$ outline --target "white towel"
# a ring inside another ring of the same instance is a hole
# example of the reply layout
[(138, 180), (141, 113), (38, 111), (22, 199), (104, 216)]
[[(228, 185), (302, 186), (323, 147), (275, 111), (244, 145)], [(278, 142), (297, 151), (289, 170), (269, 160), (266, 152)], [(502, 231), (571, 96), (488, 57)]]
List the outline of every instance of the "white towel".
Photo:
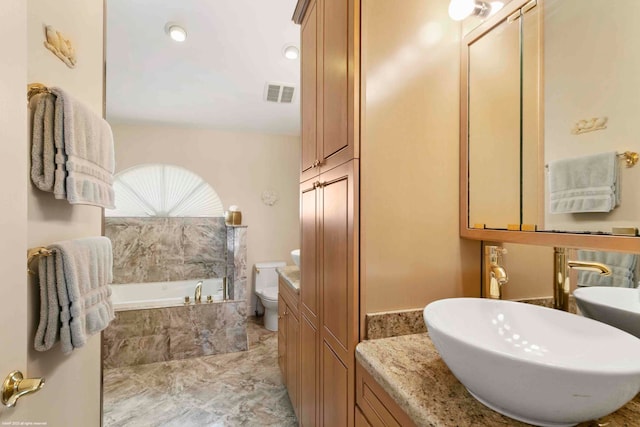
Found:
[(550, 213), (611, 212), (620, 202), (620, 192), (618, 180), (618, 161), (616, 152), (611, 152), (595, 155), (554, 161), (549, 163)]
[(115, 317), (111, 300), (111, 290), (109, 286), (112, 280), (112, 249), (110, 240), (105, 237), (92, 237), (60, 242), (51, 245), (47, 248), (53, 251), (50, 257), (41, 257), (39, 263), (40, 291), (41, 300), (40, 319), (34, 342), (35, 350), (45, 351), (51, 348), (58, 339), (61, 343), (63, 353), (70, 353), (73, 349), (81, 347), (87, 342), (88, 337), (105, 329)]
[[(64, 191), (64, 195), (70, 204), (87, 204), (114, 209), (113, 175), (115, 170), (115, 161), (112, 132), (108, 123), (83, 104), (70, 96), (63, 90), (59, 88), (51, 88), (52, 93), (56, 94), (56, 126), (61, 132), (56, 131), (56, 146), (63, 145), (66, 158), (65, 166), (67, 174)], [(63, 197), (61, 192), (54, 192), (58, 198)], [(56, 161), (61, 160), (56, 155)]]
[(54, 134), (55, 96), (48, 93), (42, 93), (32, 97), (31, 104), (33, 113), (32, 122), (31, 174), (32, 181), (41, 191), (54, 192), (55, 160)]
[(578, 271), (577, 286), (601, 286), (635, 288), (635, 272), (638, 260), (638, 255), (627, 253), (608, 252), (598, 251), (578, 250), (578, 259), (584, 261), (592, 261), (601, 263), (607, 265), (613, 273), (609, 276), (603, 276), (597, 272), (583, 271)]

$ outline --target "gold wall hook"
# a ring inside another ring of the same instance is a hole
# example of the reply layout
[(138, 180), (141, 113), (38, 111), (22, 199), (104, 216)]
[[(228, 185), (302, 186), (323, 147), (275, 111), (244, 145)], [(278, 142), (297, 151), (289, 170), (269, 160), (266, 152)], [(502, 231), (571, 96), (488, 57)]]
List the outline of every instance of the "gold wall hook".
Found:
[(37, 257), (42, 256), (48, 256), (52, 255), (53, 252), (45, 247), (36, 247), (38, 248), (33, 248), (28, 250), (27, 259), (27, 272), (32, 274), (36, 274), (35, 273), (34, 271), (30, 269), (30, 265), (33, 260)]

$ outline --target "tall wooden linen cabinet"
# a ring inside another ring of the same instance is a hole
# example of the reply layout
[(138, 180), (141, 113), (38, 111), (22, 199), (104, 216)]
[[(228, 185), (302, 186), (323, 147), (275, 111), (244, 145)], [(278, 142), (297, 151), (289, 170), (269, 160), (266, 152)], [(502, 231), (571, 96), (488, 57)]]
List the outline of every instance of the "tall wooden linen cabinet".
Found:
[(354, 426), (355, 396), (355, 347), (359, 340), (359, 145), (360, 137), (359, 114), (360, 86), (359, 82), (360, 0), (299, 0), (293, 20), (301, 25), (301, 72), (302, 152), (300, 193), (301, 215), (301, 262), (299, 346), (300, 366), (298, 402), (299, 422), (301, 426)]

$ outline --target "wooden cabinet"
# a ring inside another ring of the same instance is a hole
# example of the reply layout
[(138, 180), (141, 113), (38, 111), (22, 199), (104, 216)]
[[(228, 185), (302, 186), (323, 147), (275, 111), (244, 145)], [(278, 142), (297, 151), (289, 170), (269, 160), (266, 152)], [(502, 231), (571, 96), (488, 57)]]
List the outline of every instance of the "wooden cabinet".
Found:
[(306, 13), (301, 23), (301, 84), (302, 144), (301, 181), (315, 177), (351, 159), (359, 157), (358, 143), (359, 139), (359, 21), (360, 17), (359, 0), (312, 0), (307, 2)]
[(416, 425), (408, 416), (361, 365), (357, 362), (356, 367), (356, 426), (387, 427), (415, 427)]
[(286, 367), (285, 363), (286, 353), (286, 320), (285, 315), (287, 307), (281, 294), (279, 294), (278, 299), (278, 364), (281, 372), (283, 376), (283, 380), (286, 385)]
[(299, 422), (301, 427), (311, 427), (320, 425), (319, 418), (319, 370), (320, 364), (318, 359), (319, 337), (318, 331), (308, 319), (305, 313), (301, 311), (300, 338), (300, 399)]
[(352, 160), (329, 171), (319, 174), (318, 178), (301, 184), (302, 241), (301, 252), (301, 292), (300, 296), (301, 330), (301, 426), (354, 426), (355, 388), (354, 351), (359, 339), (359, 287), (357, 262), (358, 258), (358, 160)]
[(301, 219), (301, 282), (299, 311), (300, 353), (299, 421), (301, 426), (355, 426), (355, 347), (359, 339), (359, 271), (358, 267), (359, 171), (359, 132), (360, 0), (298, 0), (293, 20), (301, 26), (301, 84), (302, 144), (300, 189)]
[(300, 328), (298, 304), (298, 296), (289, 286), (280, 279), (279, 284), (278, 309), (278, 362), (292, 405), (297, 416), (300, 417), (300, 374)]

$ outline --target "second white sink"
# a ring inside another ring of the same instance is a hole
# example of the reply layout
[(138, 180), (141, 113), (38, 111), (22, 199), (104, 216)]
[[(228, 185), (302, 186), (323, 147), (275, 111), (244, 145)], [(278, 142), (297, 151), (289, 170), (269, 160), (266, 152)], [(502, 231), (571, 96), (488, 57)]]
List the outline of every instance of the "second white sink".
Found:
[(575, 290), (574, 295), (577, 304), (581, 311), (585, 316), (605, 323), (628, 332), (640, 339), (640, 289), (628, 288), (600, 287), (583, 287)]
[(613, 412), (635, 397), (640, 390), (640, 340), (624, 332), (600, 322), (561, 311), (516, 302), (475, 298), (454, 298), (433, 302), (425, 307), (424, 316), (430, 337), (448, 367), (473, 396), (483, 404), (509, 417), (538, 426), (568, 426), (598, 418)]
[(300, 267), (300, 249), (296, 249), (291, 251), (291, 255), (292, 259), (297, 267)]

